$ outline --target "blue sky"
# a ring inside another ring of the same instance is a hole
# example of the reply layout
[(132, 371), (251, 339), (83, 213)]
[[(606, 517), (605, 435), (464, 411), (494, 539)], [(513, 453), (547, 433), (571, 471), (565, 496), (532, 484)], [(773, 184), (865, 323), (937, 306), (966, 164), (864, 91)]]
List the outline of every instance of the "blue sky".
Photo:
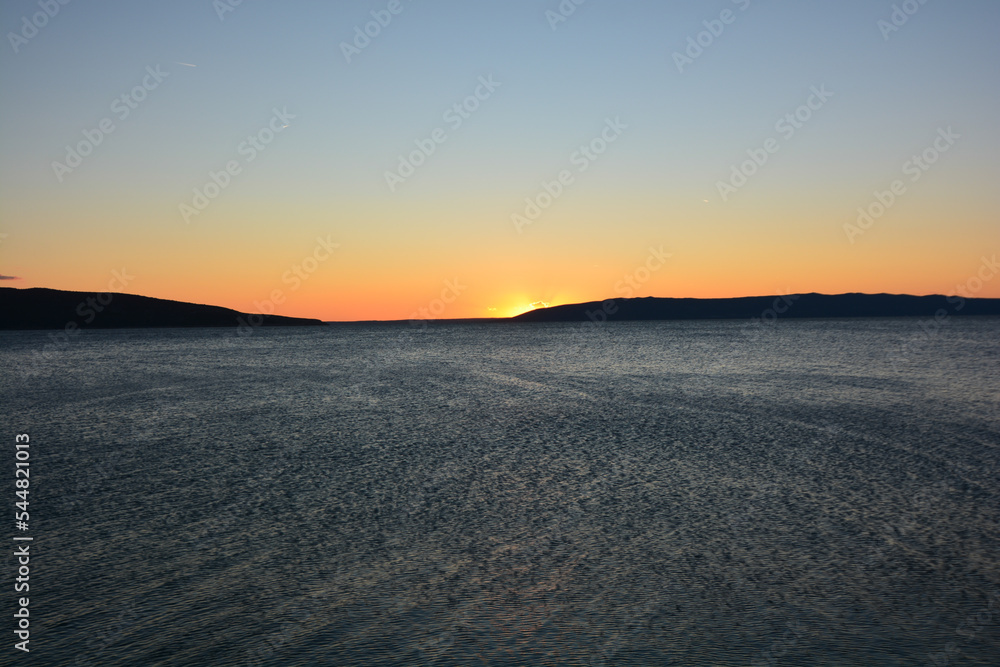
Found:
[[(393, 258), (414, 245), (427, 247), (429, 266), (496, 246), (524, 265), (546, 261), (539, 249), (561, 244), (587, 258), (610, 246), (616, 262), (628, 264), (626, 251), (657, 240), (655, 230), (670, 224), (669, 240), (702, 252), (725, 235), (772, 218), (776, 226), (757, 238), (760, 248), (815, 224), (830, 230), (831, 245), (843, 234), (827, 217), (832, 207), (842, 207), (844, 219), (897, 176), (904, 159), (933, 140), (938, 127), (954, 126), (964, 139), (922, 191), (939, 215), (913, 224), (928, 233), (889, 241), (868, 237), (902, 257), (913, 243), (926, 250), (957, 229), (970, 243), (950, 249), (947, 263), (996, 239), (999, 101), (1000, 5), (986, 0), (929, 0), (886, 39), (877, 22), (891, 20), (893, 2), (777, 2), (720, 0), (695, 3), (588, 0), (553, 29), (546, 12), (559, 10), (559, 1), (400, 0), (401, 12), (348, 64), (341, 47), (390, 2), (244, 2), (221, 16), (211, 0), (69, 2), (15, 53), (9, 35), (40, 9), (37, 2), (11, 0), (0, 9), (6, 40), (0, 66), (2, 228), (28, 266), (0, 254), (0, 273), (30, 273), (34, 282), (69, 288), (66, 276), (44, 266), (45, 244), (79, 251), (92, 243), (95, 266), (81, 272), (81, 286), (111, 263), (98, 239), (113, 235), (119, 258), (146, 262), (150, 244), (172, 254), (175, 234), (209, 252), (192, 254), (193, 270), (212, 274), (225, 239), (237, 231), (257, 245), (273, 244), (275, 229), (308, 237), (321, 227), (319, 210), (328, 212), (370, 267), (386, 249)], [(629, 129), (580, 185), (575, 205), (561, 203), (568, 218), (575, 207), (607, 214), (533, 230), (533, 241), (511, 240), (508, 219), (519, 203), (564, 168), (575, 149), (597, 135), (607, 118), (620, 118)], [(271, 214), (238, 222), (213, 203), (218, 224), (198, 233), (171, 228), (179, 201), (229, 159), (244, 138), (267, 124), (274, 109), (285, 109), (296, 118), (224, 197)], [(834, 95), (732, 202), (719, 202), (717, 183), (775, 132), (775, 121), (805, 103), (812, 87), (825, 85)], [(385, 173), (443, 122), (442, 113), (474, 92), (480, 77), (491, 77), (501, 85), (396, 193), (387, 191)], [(56, 180), (52, 166), (88, 130), (110, 115), (113, 100), (142, 82), (148, 67), (158, 67), (169, 75), (63, 183)], [(733, 21), (680, 73), (673, 56), (727, 10)], [(152, 283), (161, 294), (169, 290), (163, 276)]]

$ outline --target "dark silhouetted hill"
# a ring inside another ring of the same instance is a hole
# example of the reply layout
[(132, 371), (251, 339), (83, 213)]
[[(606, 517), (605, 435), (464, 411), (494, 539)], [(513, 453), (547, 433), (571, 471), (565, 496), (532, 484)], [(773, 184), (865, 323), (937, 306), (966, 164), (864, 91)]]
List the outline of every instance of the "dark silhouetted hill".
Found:
[(0, 287), (0, 329), (17, 330), (82, 328), (86, 329), (170, 327), (238, 327), (242, 323), (247, 326), (311, 326), (324, 324), (321, 320), (275, 316), (250, 315), (226, 308), (117, 293), (100, 294), (39, 288), (20, 289)]
[(535, 322), (601, 321), (656, 320), (782, 318), (932, 317), (945, 316), (1000, 315), (1000, 299), (948, 297), (939, 295), (921, 296), (878, 294), (858, 294), (826, 295), (812, 294), (711, 299), (649, 297), (611, 300), (558, 306), (534, 310), (515, 317), (514, 321)]

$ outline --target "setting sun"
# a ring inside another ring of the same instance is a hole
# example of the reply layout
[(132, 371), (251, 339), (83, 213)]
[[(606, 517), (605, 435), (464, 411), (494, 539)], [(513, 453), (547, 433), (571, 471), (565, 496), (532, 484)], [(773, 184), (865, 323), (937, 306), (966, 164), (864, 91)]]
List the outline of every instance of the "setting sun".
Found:
[(526, 304), (522, 303), (519, 305), (510, 307), (506, 313), (500, 313), (496, 308), (490, 308), (490, 317), (496, 317), (500, 316), (507, 317), (515, 317), (524, 313), (541, 308), (545, 308), (550, 307), (550, 303), (542, 301)]

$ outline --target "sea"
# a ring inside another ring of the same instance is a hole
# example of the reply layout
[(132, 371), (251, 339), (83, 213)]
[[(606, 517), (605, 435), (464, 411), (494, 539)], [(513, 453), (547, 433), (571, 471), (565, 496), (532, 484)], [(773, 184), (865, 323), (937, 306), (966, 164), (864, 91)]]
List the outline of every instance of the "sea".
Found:
[[(1, 665), (443, 665), (811, 665), (1000, 665), (1000, 318), (953, 318), (942, 321), (911, 319), (553, 323), (346, 324), (299, 328), (92, 330), (76, 333), (0, 332), (0, 381), (8, 514)], [(30, 435), (29, 528), (15, 529), (15, 435)], [(14, 649), (18, 597), (30, 599), (30, 654)], [(14, 593), (15, 548), (30, 543), (30, 593)]]

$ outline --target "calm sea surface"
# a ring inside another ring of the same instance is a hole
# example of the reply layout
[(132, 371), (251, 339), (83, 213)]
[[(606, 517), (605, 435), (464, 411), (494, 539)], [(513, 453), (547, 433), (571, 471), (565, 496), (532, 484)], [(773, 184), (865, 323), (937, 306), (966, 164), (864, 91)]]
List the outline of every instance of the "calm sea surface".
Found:
[[(953, 319), (933, 328), (914, 320), (787, 321), (751, 328), (743, 322), (618, 323), (585, 330), (578, 325), (456, 324), (419, 329), (403, 324), (260, 330), (241, 338), (234, 329), (85, 332), (60, 345), (41, 332), (0, 333), (0, 380), (8, 476), (12, 482), (14, 434), (31, 434), (31, 654), (0, 648), (0, 664), (42, 665), (1000, 665), (1000, 319)], [(13, 645), (12, 524), (5, 559), (4, 632)], [(6, 482), (8, 508), (13, 515), (13, 485)]]

